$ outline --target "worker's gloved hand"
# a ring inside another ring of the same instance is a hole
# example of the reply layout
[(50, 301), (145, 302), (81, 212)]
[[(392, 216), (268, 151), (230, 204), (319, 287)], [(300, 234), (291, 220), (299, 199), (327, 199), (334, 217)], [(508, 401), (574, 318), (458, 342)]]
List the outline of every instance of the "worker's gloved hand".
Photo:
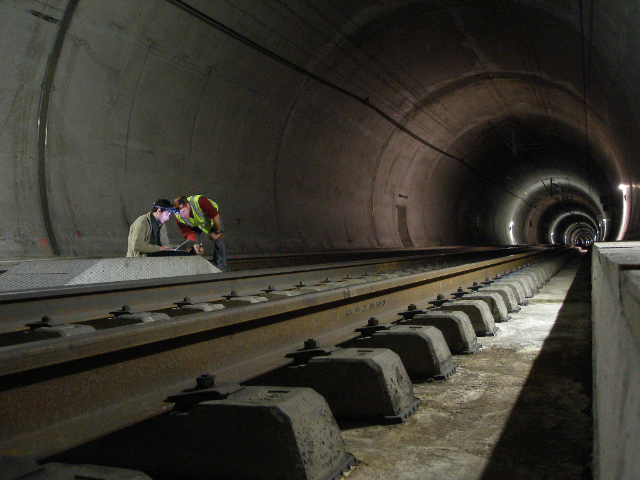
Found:
[(192, 247), (194, 251), (194, 252), (199, 255), (203, 255), (204, 253), (204, 249), (200, 244), (196, 244)]
[(217, 233), (211, 232), (209, 234), (210, 238), (214, 241), (218, 239), (221, 236), (222, 232)]
[(161, 251), (165, 251), (172, 250), (172, 247), (170, 246), (164, 245), (162, 246), (161, 247)]

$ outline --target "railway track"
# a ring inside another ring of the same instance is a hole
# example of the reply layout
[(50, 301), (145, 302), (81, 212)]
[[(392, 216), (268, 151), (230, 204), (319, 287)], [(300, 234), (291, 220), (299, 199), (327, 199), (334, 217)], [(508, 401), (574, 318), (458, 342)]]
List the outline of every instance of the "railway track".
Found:
[(470, 252), (441, 252), (384, 259), (361, 258), (356, 261), (236, 272), (177, 279), (119, 283), (24, 292), (10, 292), (0, 295), (0, 405), (3, 420), (0, 430), (0, 455), (43, 459), (137, 423), (173, 410), (176, 404), (166, 399), (193, 387), (196, 381), (214, 373), (217, 383), (241, 383), (292, 362), (285, 355), (298, 349), (311, 337), (320, 345), (337, 345), (359, 336), (356, 330), (375, 316), (383, 326), (399, 320), (398, 313), (412, 303), (425, 307), (440, 294), (447, 295), (480, 281), (566, 254), (566, 249), (521, 248), (508, 250), (480, 249)]

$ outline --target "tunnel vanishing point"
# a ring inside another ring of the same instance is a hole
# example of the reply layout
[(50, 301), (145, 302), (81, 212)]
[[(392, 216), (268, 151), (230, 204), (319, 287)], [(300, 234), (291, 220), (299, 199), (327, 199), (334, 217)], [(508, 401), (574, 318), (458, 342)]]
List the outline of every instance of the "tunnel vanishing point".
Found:
[[(0, 227), (0, 260), (83, 257), (125, 257), (129, 226), (158, 199), (202, 194), (217, 202), (225, 227), (225, 239), (230, 255), (370, 249), (377, 250), (465, 245), (471, 246), (611, 243), (592, 248), (594, 462), (598, 480), (639, 478), (640, 292), (640, 242), (640, 229), (640, 210), (636, 200), (640, 181), (640, 2), (630, 0), (139, 0), (0, 0)], [(168, 235), (176, 245), (183, 241), (173, 220)]]
[(187, 0), (1, 0), (0, 113), (1, 194), (5, 212), (1, 217), (0, 257), (124, 256), (129, 225), (159, 198), (204, 193), (219, 204), (231, 253), (255, 253), (498, 244), (579, 244), (640, 238), (640, 212), (635, 201), (640, 178), (640, 48), (640, 5), (634, 1), (596, 2), (589, 0), (348, 1), (318, 0), (221, 1)]

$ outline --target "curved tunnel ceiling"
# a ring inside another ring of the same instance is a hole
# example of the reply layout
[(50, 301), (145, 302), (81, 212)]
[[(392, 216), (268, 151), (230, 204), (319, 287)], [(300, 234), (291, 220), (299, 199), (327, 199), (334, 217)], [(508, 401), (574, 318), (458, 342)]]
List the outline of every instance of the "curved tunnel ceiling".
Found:
[(6, 127), (1, 135), (3, 163), (11, 166), (2, 182), (5, 206), (24, 212), (16, 224), (4, 217), (1, 255), (116, 255), (125, 249), (128, 226), (158, 198), (203, 193), (220, 205), (232, 253), (355, 248), (389, 248), (463, 244), (579, 243), (640, 237), (640, 220), (634, 194), (640, 178), (638, 125), (639, 9), (633, 1), (596, 4), (591, 1), (443, 1), (335, 2), (327, 0), (224, 2), (153, 0), (148, 2), (83, 0), (13, 1), (0, 4), (2, 67), (0, 117)]

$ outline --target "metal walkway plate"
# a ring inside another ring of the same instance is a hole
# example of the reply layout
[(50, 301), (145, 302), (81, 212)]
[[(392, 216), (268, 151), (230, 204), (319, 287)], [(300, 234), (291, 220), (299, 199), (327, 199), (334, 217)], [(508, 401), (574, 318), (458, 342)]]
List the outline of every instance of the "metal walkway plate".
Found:
[(0, 290), (4, 291), (58, 287), (64, 286), (139, 280), (168, 277), (219, 273), (221, 271), (204, 258), (199, 256), (182, 256), (178, 257), (145, 257), (123, 258), (87, 259), (70, 259), (27, 261), (13, 267), (0, 276)]

